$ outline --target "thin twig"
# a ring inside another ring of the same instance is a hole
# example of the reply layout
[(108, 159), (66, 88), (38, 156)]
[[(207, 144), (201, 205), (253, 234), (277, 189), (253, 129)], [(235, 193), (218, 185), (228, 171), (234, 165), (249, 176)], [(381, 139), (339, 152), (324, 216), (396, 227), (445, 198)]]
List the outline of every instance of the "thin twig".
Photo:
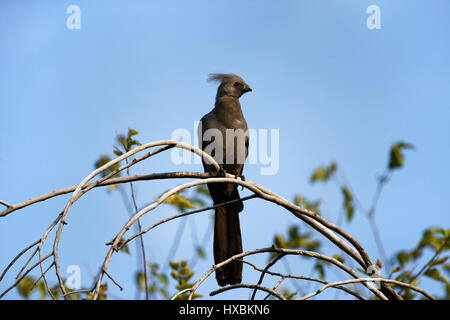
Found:
[[(146, 300), (149, 300), (149, 292), (147, 274), (146, 256), (144, 242), (142, 234), (140, 237), (140, 242), (142, 258), (143, 262), (144, 284), (145, 294)], [(133, 203), (135, 211), (135, 214), (139, 211), (138, 208), (135, 196), (134, 187), (132, 182), (130, 182), (130, 189)], [(139, 218), (137, 221), (138, 228), (138, 232), (142, 232), (142, 226)], [(128, 167), (127, 170), (127, 176), (130, 176), (130, 172)], [(126, 164), (128, 164), (128, 160), (126, 158)], [(168, 147), (164, 147), (160, 149), (163, 149)]]
[(120, 284), (116, 282), (112, 276), (105, 270), (103, 270), (103, 271), (116, 286), (118, 286), (121, 291), (123, 290), (123, 288)]
[(41, 274), (35, 281), (32, 286), (30, 290), (32, 290), (37, 284), (41, 278), (43, 278), (48, 271), (49, 269), (55, 264), (51, 263), (46, 270), (41, 272)]
[[(265, 267), (261, 274), (258, 282), (257, 285), (260, 285), (262, 282), (265, 275), (270, 268), (279, 260), (285, 256), (286, 255), (282, 253), (278, 255)], [(254, 301), (257, 290), (256, 286), (255, 289), (252, 294), (251, 299), (252, 301), (253, 299)]]
[(281, 300), (285, 300), (287, 299), (275, 291), (269, 288), (256, 284), (233, 284), (235, 285), (230, 285), (216, 290), (211, 292), (209, 295), (212, 296), (216, 295), (222, 292), (238, 288), (250, 288), (256, 290), (260, 290), (265, 291), (276, 297)]
[(29, 263), (31, 261), (38, 251), (39, 247), (37, 247), (26, 262), (20, 270), (18, 274), (17, 273), (16, 278), (17, 280), (20, 276), (20, 275), (27, 266)]
[[(286, 278), (287, 277), (281, 277), (279, 281), (276, 283), (272, 289), (274, 292), (277, 289)], [(272, 294), (268, 293), (264, 298), (263, 300), (267, 300), (270, 296)], [(256, 291), (256, 288), (255, 289)]]
[(66, 296), (74, 294), (87, 293), (93, 292), (92, 291), (92, 289), (79, 289), (81, 290), (76, 290), (68, 292), (62, 296)]
[(15, 283), (8, 288), (2, 293), (0, 295), (0, 299), (8, 292), (13, 288), (17, 286), (22, 279), (31, 271), (37, 266), (51, 256), (52, 256), (52, 253), (48, 254), (48, 255), (41, 259), (32, 266), (27, 270), (24, 273), (19, 279), (17, 279)]
[(2, 200), (0, 200), (0, 204), (1, 204), (7, 207), (7, 208), (12, 207), (12, 205)]
[(34, 242), (21, 251), (8, 265), (3, 272), (0, 277), (0, 281), (2, 281), (3, 278), (7, 272), (22, 255), (33, 247), (40, 242), (40, 239), (39, 239)]

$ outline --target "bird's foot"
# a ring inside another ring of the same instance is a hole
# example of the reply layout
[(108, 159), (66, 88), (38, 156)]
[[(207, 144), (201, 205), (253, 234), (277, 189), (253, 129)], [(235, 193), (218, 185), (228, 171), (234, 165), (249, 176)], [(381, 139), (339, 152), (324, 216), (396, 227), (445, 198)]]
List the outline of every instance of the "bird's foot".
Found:
[[(235, 175), (236, 180), (237, 179), (241, 179), (242, 181), (246, 181), (245, 176), (241, 174), (239, 174)], [(243, 188), (245, 187), (241, 185), (241, 190), (245, 189)]]
[(219, 178), (226, 177), (226, 172), (221, 165), (220, 167), (219, 165), (219, 170), (213, 170), (209, 172), (211, 176), (216, 177), (221, 177)]

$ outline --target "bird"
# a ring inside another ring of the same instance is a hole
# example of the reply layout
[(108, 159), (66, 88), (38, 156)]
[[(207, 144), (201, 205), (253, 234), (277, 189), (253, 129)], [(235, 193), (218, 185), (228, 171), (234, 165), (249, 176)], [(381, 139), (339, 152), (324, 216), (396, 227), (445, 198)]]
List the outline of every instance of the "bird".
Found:
[[(200, 120), (198, 130), (199, 144), (204, 152), (214, 158), (221, 168), (218, 172), (205, 158), (202, 162), (205, 172), (212, 173), (222, 176), (226, 173), (234, 175), (238, 178), (245, 180), (243, 174), (244, 162), (248, 155), (249, 139), (248, 126), (242, 111), (239, 98), (244, 94), (253, 90), (241, 77), (234, 74), (213, 73), (209, 75), (208, 81), (216, 81), (220, 83), (217, 92), (213, 109)], [(214, 218), (214, 234), (213, 249), (215, 265), (237, 254), (242, 253), (242, 242), (239, 218), (239, 214), (244, 208), (243, 201), (237, 201), (240, 197), (237, 184), (231, 183), (208, 183), (207, 186), (215, 206), (225, 202), (234, 201), (233, 203), (216, 207)], [(216, 270), (216, 279), (219, 286), (231, 285), (241, 283), (242, 279), (242, 261), (235, 260)]]

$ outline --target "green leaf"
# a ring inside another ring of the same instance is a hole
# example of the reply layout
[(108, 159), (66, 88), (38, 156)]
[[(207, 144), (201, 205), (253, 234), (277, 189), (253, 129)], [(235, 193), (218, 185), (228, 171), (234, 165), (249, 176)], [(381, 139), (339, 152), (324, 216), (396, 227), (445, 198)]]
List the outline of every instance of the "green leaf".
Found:
[(130, 128), (128, 131), (128, 139), (135, 135), (137, 135), (139, 132), (137, 130), (133, 129)]
[(124, 148), (124, 149), (126, 152), (129, 151), (128, 141), (129, 140), (124, 137), (126, 136), (120, 135), (119, 135), (117, 139), (121, 143)]
[(141, 290), (145, 290), (145, 275), (143, 271), (138, 271), (136, 274), (135, 280), (137, 285), (140, 291)]
[[(125, 253), (130, 254), (130, 253), (129, 249), (128, 244), (124, 246), (124, 247), (120, 249), (120, 251)], [(122, 236), (119, 241), (117, 247), (120, 247), (124, 242), (125, 240)]]
[(450, 240), (450, 229), (448, 229), (445, 231), (444, 238), (444, 239), (449, 240)]
[(128, 142), (128, 145), (131, 150), (131, 147), (135, 145), (140, 146), (141, 144), (138, 140), (132, 139), (131, 138)]
[(296, 195), (294, 198), (294, 203), (298, 206), (300, 206), (306, 209), (315, 213), (320, 214), (319, 211), (319, 207), (321, 202), (320, 200), (312, 201), (307, 200), (306, 198), (300, 195)]
[(274, 247), (279, 248), (286, 248), (288, 247), (287, 242), (283, 235), (279, 234), (276, 234), (274, 238), (274, 244), (273, 242)]
[(450, 263), (445, 263), (443, 266), (444, 269), (449, 276), (450, 276)]
[(396, 267), (395, 267), (391, 269), (391, 274), (393, 274), (401, 270), (402, 269), (398, 266)]
[(340, 254), (334, 254), (332, 257), (342, 263), (344, 263), (344, 257)]
[[(191, 277), (195, 274), (189, 268), (187, 260), (183, 260), (180, 262), (175, 262), (171, 261), (170, 266), (173, 270), (171, 273), (172, 278), (176, 280), (179, 283), (175, 286), (178, 290), (182, 290), (192, 288), (193, 284), (188, 282)], [(180, 299), (186, 299), (190, 292), (186, 292), (186, 293), (178, 297)], [(194, 298), (200, 297), (200, 294), (194, 294)]]
[[(118, 135), (117, 138), (118, 142), (121, 144), (126, 152), (130, 151), (134, 145), (141, 145), (141, 144), (138, 140), (131, 138), (139, 133), (137, 131), (133, 129), (129, 129), (126, 137), (123, 135)], [(117, 149), (119, 148), (114, 147)]]
[(348, 187), (344, 185), (342, 188), (342, 192), (344, 196), (344, 207), (346, 211), (346, 217), (348, 222), (352, 220), (354, 213), (353, 197)]
[(39, 296), (41, 300), (44, 299), (47, 293), (47, 292), (44, 281), (38, 281), (36, 285), (36, 289), (37, 288), (39, 292)]
[(400, 266), (404, 266), (408, 262), (410, 258), (410, 254), (408, 252), (404, 251), (399, 251), (396, 256), (397, 260), (400, 265)]
[[(311, 233), (300, 233), (297, 225), (291, 225), (288, 230), (287, 238), (281, 234), (276, 234), (274, 237), (273, 246), (277, 248), (290, 248), (292, 249), (303, 248), (307, 250), (313, 251), (317, 250), (320, 246), (320, 242), (312, 238)], [(279, 254), (277, 253), (272, 253), (269, 260), (273, 258)]]
[(120, 156), (124, 153), (116, 147), (114, 145), (114, 148), (113, 153), (118, 156)]
[(376, 261), (376, 265), (378, 269), (381, 269), (383, 265), (382, 261), (379, 259)]
[(404, 163), (404, 158), (403, 149), (414, 149), (414, 145), (404, 142), (399, 142), (397, 143), (392, 145), (390, 153), (389, 166), (388, 164), (389, 170), (391, 170), (402, 167)]
[(282, 294), (286, 300), (293, 300), (293, 299), (297, 293), (297, 291), (293, 292), (288, 291), (290, 290), (285, 289)]
[(168, 283), (168, 279), (166, 275), (164, 274), (158, 274), (160, 273), (156, 274), (156, 277), (165, 285), (169, 284)]
[(197, 198), (190, 198), (190, 202), (193, 204), (197, 205), (201, 207), (205, 206), (205, 202), (201, 199)]
[(180, 262), (178, 261), (170, 261), (169, 264), (172, 269), (177, 270), (179, 268), (180, 264)]
[(25, 277), (18, 283), (17, 288), (18, 290), (20, 295), (26, 299), (28, 299), (34, 289), (33, 285), (34, 285), (35, 280), (31, 277)]
[(435, 259), (428, 264), (429, 267), (434, 266), (445, 263), (449, 257), (447, 255), (446, 257)]
[(199, 186), (195, 189), (197, 193), (205, 195), (209, 197), (210, 195), (209, 191), (203, 186), (201, 185)]
[(199, 246), (198, 248), (197, 246), (197, 251), (196, 249), (198, 255), (201, 259), (205, 259), (206, 257), (204, 250)]
[(186, 209), (191, 208), (195, 208), (194, 204), (188, 199), (186, 197), (179, 193), (175, 193), (167, 198), (164, 202), (172, 205), (177, 207), (180, 212), (184, 212)]
[[(111, 161), (111, 158), (107, 155), (101, 155), (99, 159), (95, 162), (95, 168), (97, 169), (101, 167)], [(103, 177), (114, 171), (119, 168), (119, 163), (115, 163), (101, 173), (102, 178)], [(113, 177), (117, 177), (120, 176), (120, 173), (116, 173)]]
[(434, 233), (436, 233), (436, 229), (432, 228), (428, 228), (430, 229), (425, 230), (422, 237), (417, 247), (419, 249), (421, 249), (425, 247), (429, 247), (436, 250), (441, 246), (441, 239), (435, 236)]
[(107, 290), (107, 286), (108, 288), (107, 284), (102, 284), (99, 289), (98, 301), (99, 300), (106, 300), (107, 296), (106, 292)]
[(312, 183), (318, 180), (326, 181), (328, 179), (327, 170), (325, 167), (318, 167), (313, 173), (310, 179)]
[(333, 175), (335, 172), (337, 168), (337, 164), (336, 162), (332, 162), (328, 167), (322, 166), (317, 168), (313, 173), (310, 179), (312, 183), (317, 181), (318, 180), (324, 181), (325, 182), (329, 180)]
[(322, 263), (316, 263), (314, 267), (314, 268), (319, 274), (320, 279), (324, 280), (325, 276), (325, 271), (324, 267)]
[(448, 282), (447, 278), (441, 274), (439, 270), (435, 268), (431, 269), (429, 269), (424, 272), (424, 275), (429, 277), (437, 281), (443, 282), (443, 283), (447, 284)]

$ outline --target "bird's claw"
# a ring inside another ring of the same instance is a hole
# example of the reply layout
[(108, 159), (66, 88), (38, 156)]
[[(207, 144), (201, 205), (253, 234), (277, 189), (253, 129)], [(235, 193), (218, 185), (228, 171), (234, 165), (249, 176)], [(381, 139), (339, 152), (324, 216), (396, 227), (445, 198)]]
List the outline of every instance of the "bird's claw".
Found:
[[(239, 174), (235, 175), (236, 180), (237, 179), (241, 179), (242, 181), (246, 181), (245, 176), (241, 174)], [(243, 188), (245, 187), (241, 185), (241, 190), (245, 189)]]
[(220, 167), (219, 165), (219, 170), (215, 170), (210, 172), (211, 175), (215, 177), (226, 177), (226, 172), (221, 165)]

